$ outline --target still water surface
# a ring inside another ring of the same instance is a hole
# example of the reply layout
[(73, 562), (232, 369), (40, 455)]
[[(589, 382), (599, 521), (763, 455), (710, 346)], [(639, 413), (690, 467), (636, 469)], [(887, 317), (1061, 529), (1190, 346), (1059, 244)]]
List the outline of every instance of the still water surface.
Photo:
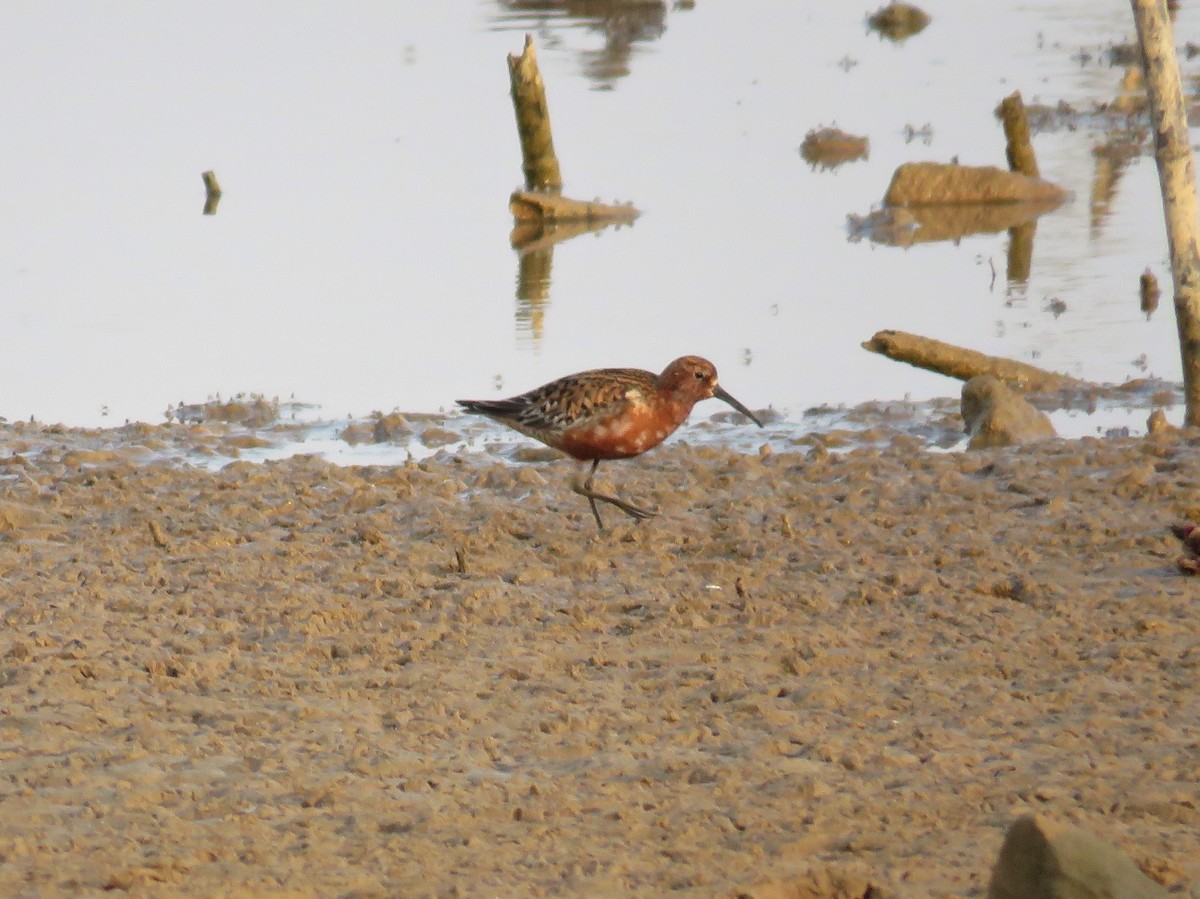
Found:
[[(1128, 2), (925, 2), (933, 24), (899, 45), (868, 31), (859, 5), (775, 0), (695, 3), (652, 13), (567, 14), (583, 4), (389, 2), (385, 3), (8, 4), (0, 37), (0, 144), (8, 175), (0, 228), (1, 416), (90, 425), (162, 420), (167, 405), (248, 391), (317, 404), (323, 417), (450, 408), (454, 399), (517, 392), (579, 368), (623, 364), (656, 369), (685, 352), (711, 357), (730, 391), (755, 409), (771, 405), (795, 422), (810, 405), (956, 395), (958, 383), (878, 358), (858, 346), (879, 328), (901, 328), (1108, 383), (1149, 374), (1177, 381), (1180, 373), (1155, 165), (1144, 152), (1125, 163), (1110, 195), (1095, 192), (1097, 128), (1058, 129), (1035, 137), (1043, 175), (1074, 191), (1075, 200), (1039, 221), (1028, 280), (1005, 281), (1006, 232), (905, 249), (849, 240), (845, 218), (877, 205), (897, 164), (918, 159), (1004, 165), (1003, 136), (992, 109), (1016, 88), (1031, 103), (1112, 101), (1123, 73), (1102, 51), (1134, 34)], [(559, 243), (542, 285), (520, 284), (506, 200), (521, 176), (504, 56), (519, 51), (527, 31), (537, 40), (568, 195), (632, 202), (645, 212), (635, 225)], [(807, 166), (797, 151), (806, 131), (824, 123), (870, 138), (870, 158), (826, 172)], [(1165, 288), (1161, 310), (1148, 319), (1138, 308), (1137, 277), (1149, 265)], [(202, 170), (215, 170), (225, 194), (216, 216), (202, 216)], [(1185, 4), (1176, 27), (1177, 45), (1200, 38), (1196, 5)]]

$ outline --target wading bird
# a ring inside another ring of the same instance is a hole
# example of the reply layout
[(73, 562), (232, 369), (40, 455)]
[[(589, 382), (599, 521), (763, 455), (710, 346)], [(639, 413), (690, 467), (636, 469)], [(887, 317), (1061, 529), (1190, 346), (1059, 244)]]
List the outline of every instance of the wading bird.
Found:
[(517, 396), (496, 400), (457, 400), (466, 411), (486, 416), (582, 461), (593, 462), (587, 479), (572, 486), (573, 491), (587, 498), (599, 529), (604, 528), (596, 503), (605, 501), (639, 521), (655, 514), (616, 497), (596, 492), (592, 485), (600, 461), (635, 457), (659, 445), (687, 419), (695, 403), (713, 396), (725, 402), (762, 428), (762, 422), (746, 407), (719, 386), (714, 364), (698, 356), (685, 356), (671, 362), (661, 374), (630, 368), (597, 369), (571, 374)]

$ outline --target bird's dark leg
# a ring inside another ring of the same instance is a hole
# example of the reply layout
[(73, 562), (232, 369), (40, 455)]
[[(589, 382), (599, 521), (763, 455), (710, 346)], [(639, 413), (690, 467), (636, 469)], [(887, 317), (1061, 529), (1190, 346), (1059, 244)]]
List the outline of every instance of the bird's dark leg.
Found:
[(592, 485), (594, 476), (599, 464), (599, 459), (594, 459), (589, 475), (583, 484), (574, 486), (574, 490), (587, 498), (598, 526), (599, 530), (603, 531), (604, 527), (596, 503), (594, 494), (592, 492)]
[(594, 477), (600, 460), (595, 459), (587, 479), (581, 484), (573, 485), (573, 491), (588, 499), (599, 529), (603, 531), (603, 524), (596, 504), (597, 500), (608, 503), (617, 507), (635, 519), (642, 520), (653, 517), (656, 513), (645, 510), (615, 497), (595, 492), (593, 488)]

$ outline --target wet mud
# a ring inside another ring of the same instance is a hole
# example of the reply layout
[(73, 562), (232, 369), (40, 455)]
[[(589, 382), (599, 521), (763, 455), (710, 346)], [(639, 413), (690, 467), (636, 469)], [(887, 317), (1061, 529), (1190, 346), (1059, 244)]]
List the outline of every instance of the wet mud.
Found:
[(891, 447), (750, 454), (675, 443), (599, 471), (605, 489), (662, 513), (640, 524), (605, 515), (611, 529), (598, 534), (586, 503), (566, 487), (577, 468), (565, 460), (510, 464), (477, 452), (394, 466), (340, 467), (312, 456), (204, 470), (170, 455), (223, 437), (196, 424), (89, 433), (3, 424), (0, 463), (0, 771), (0, 893), (11, 896), (79, 895), (108, 889), (137, 895), (440, 896), (721, 896), (814, 869), (868, 879), (884, 896), (981, 895), (1008, 826), (1029, 810), (1060, 817), (1114, 843), (1173, 891), (1200, 880), (1200, 710), (1194, 691), (1200, 662), (1198, 582), (1175, 569), (1180, 546), (1167, 527), (1200, 511), (1200, 441), (1174, 429), (1142, 439), (1059, 441), (965, 454), (928, 452), (899, 439)]

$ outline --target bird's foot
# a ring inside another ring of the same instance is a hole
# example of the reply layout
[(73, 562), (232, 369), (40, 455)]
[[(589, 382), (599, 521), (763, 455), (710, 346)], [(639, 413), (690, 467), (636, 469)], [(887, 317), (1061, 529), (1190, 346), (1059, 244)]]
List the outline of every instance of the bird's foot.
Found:
[(616, 497), (595, 492), (584, 485), (574, 485), (572, 489), (578, 494), (588, 499), (599, 529), (603, 530), (603, 524), (596, 505), (597, 500), (614, 506), (636, 520), (643, 520), (653, 517), (659, 513), (641, 508)]

